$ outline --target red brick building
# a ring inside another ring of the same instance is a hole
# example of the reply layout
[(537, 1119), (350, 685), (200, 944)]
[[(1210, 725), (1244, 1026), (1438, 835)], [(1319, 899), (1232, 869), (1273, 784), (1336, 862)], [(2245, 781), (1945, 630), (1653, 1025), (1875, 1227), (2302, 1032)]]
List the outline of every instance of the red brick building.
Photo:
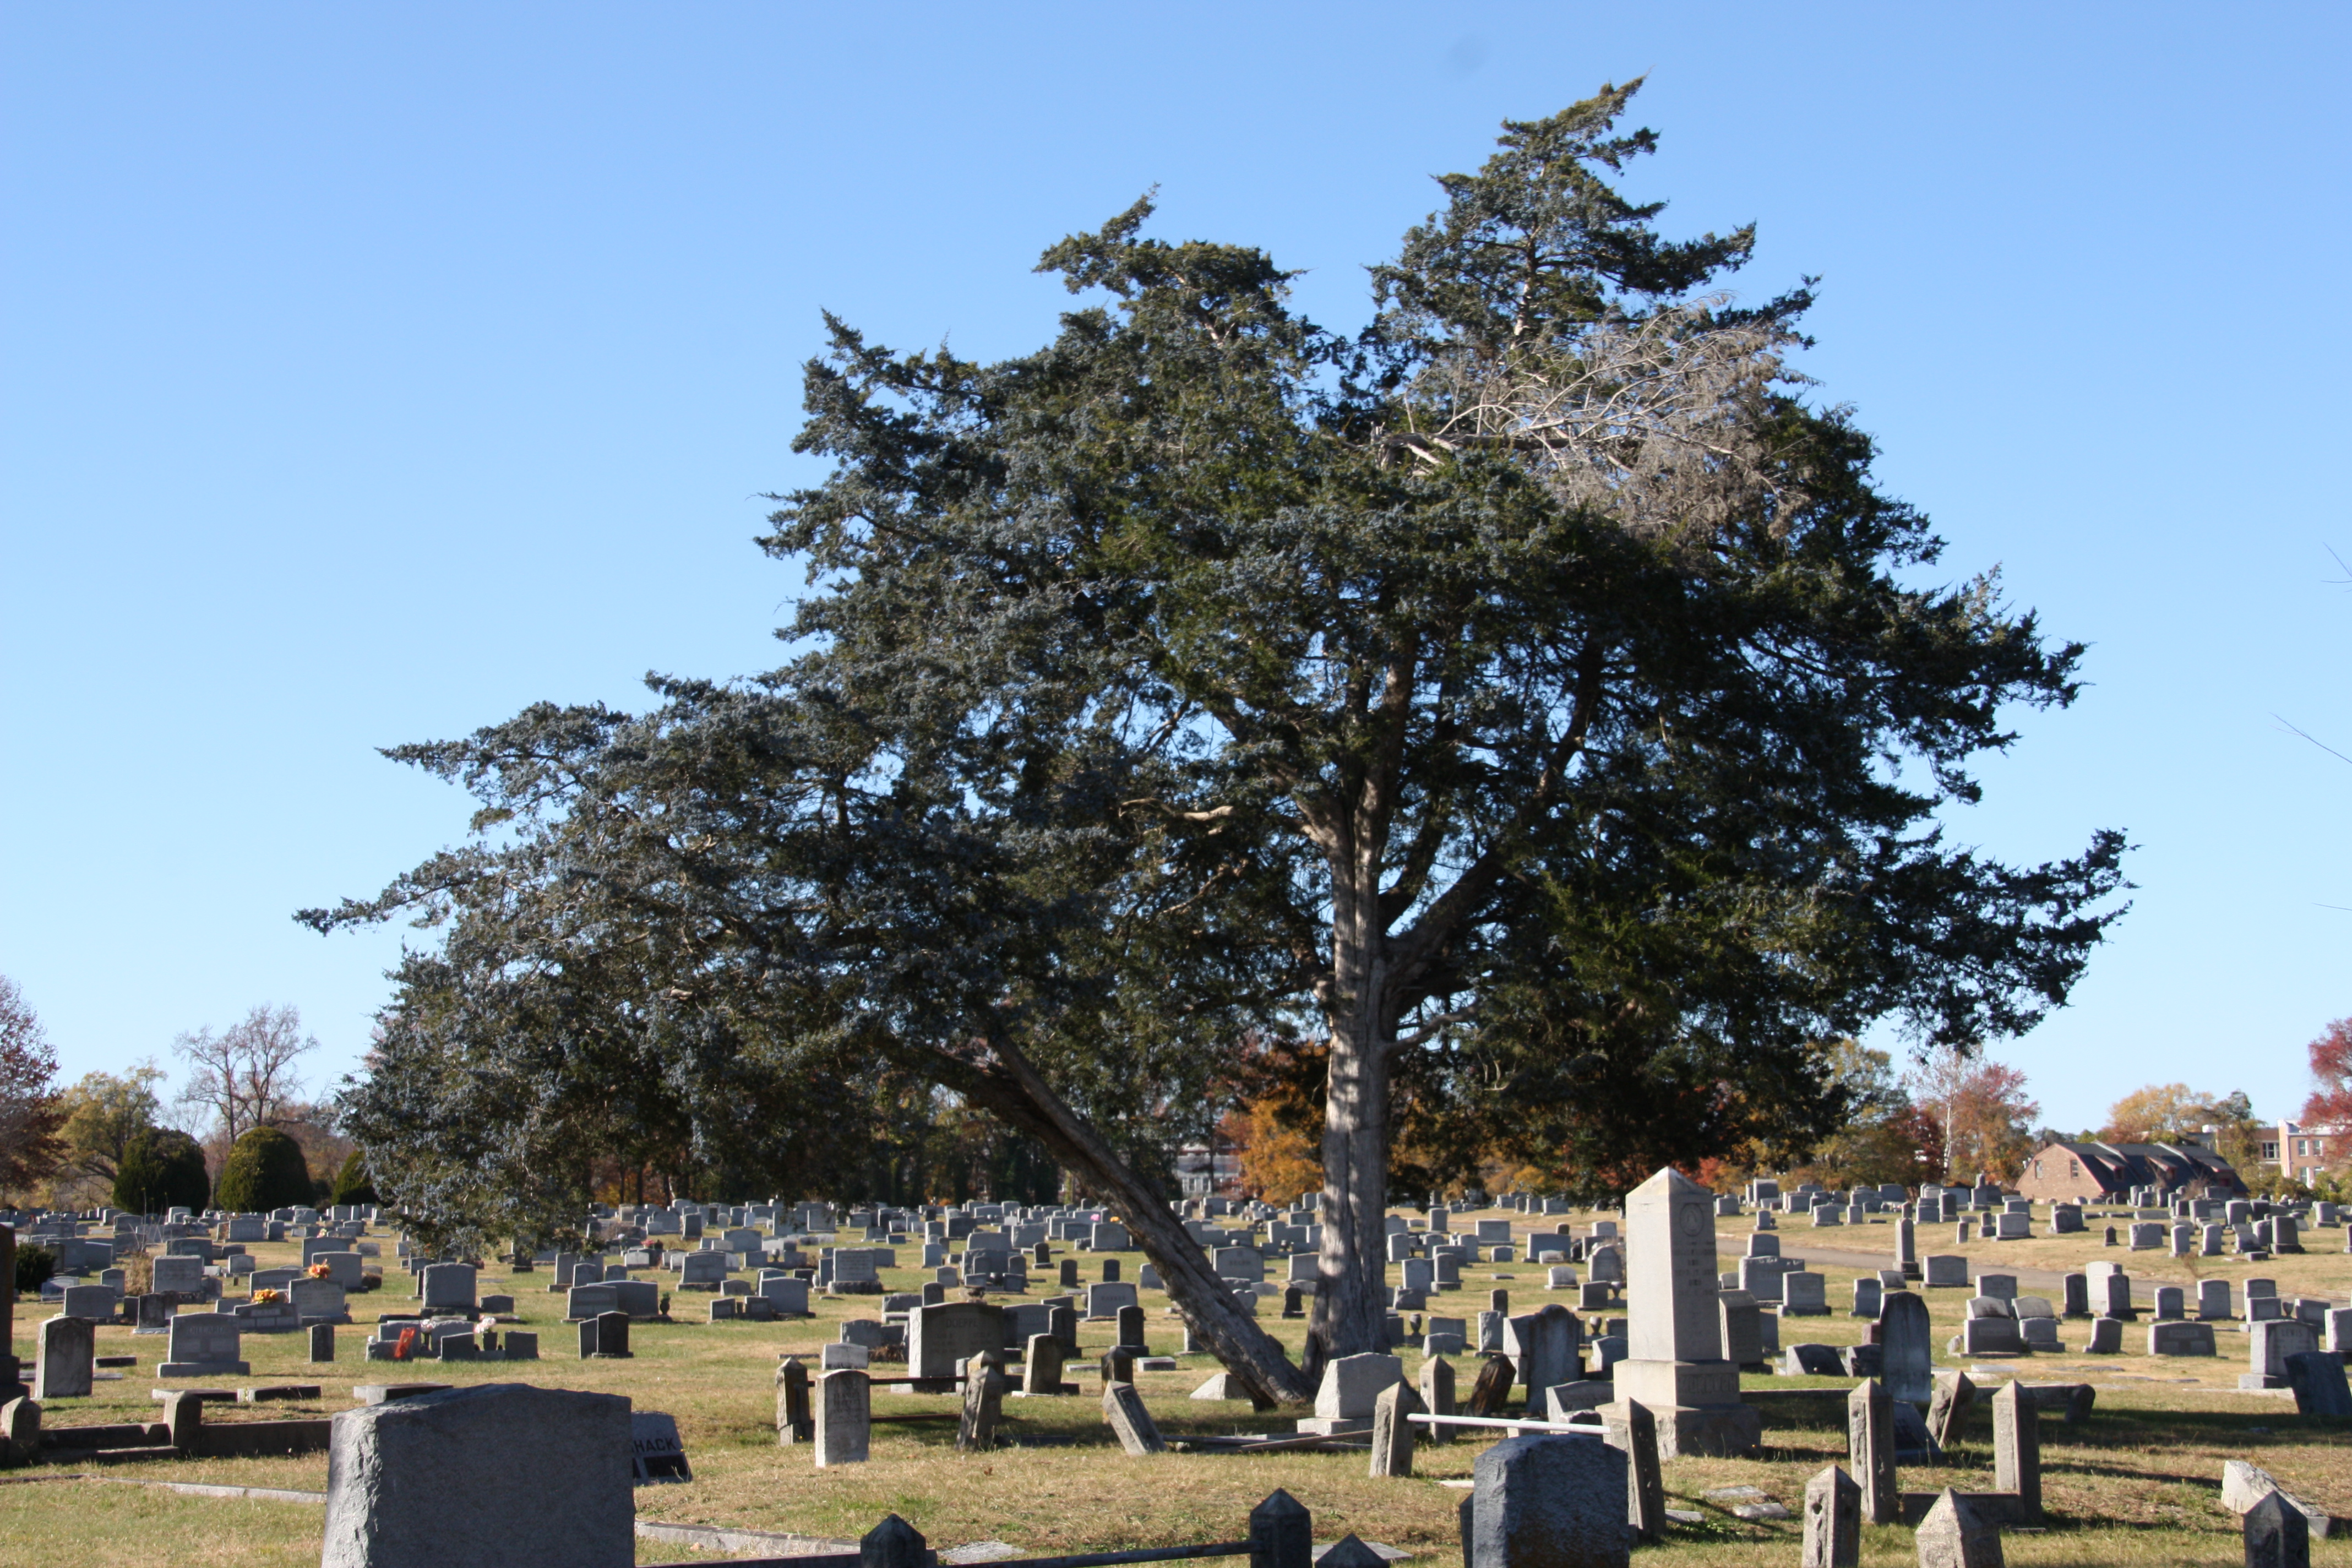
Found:
[(2134, 1188), (2153, 1187), (2170, 1195), (2193, 1187), (2203, 1196), (2242, 1196), (2247, 1189), (2233, 1168), (2216, 1152), (2194, 1144), (2056, 1142), (2043, 1147), (2028, 1159), (2015, 1188), (2020, 1194), (2039, 1201), (2068, 1201), (2078, 1198), (2097, 1202), (2125, 1201)]

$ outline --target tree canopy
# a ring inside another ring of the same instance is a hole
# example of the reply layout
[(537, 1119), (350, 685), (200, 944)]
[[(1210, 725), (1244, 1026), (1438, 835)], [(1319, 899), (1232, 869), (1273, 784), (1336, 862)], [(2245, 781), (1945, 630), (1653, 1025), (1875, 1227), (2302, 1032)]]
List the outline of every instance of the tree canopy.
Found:
[(314, 1185), (299, 1144), (285, 1132), (271, 1127), (256, 1127), (242, 1134), (229, 1150), (215, 1184), (214, 1197), (216, 1207), (232, 1212), (265, 1212), (281, 1207), (310, 1205), (315, 1198)]
[(203, 1151), (192, 1136), (179, 1130), (149, 1128), (133, 1136), (123, 1151), (112, 1182), (110, 1202), (118, 1208), (132, 1214), (160, 1215), (180, 1206), (199, 1214), (206, 1207), (212, 1185)]
[[(1946, 841), (1937, 813), (1977, 797), (1970, 760), (2009, 745), (2008, 710), (2071, 701), (2081, 648), (2049, 642), (1988, 575), (1938, 580), (1942, 547), (1919, 512), (1874, 486), (1871, 439), (1790, 369), (1803, 289), (1742, 309), (1713, 291), (1750, 253), (1749, 230), (1671, 241), (1612, 181), (1654, 137), (1616, 128), (1637, 83), (1506, 130), (1486, 167), (1440, 180), (1443, 205), (1375, 273), (1371, 324), (1348, 335), (1300, 317), (1275, 261), (1249, 247), (1147, 237), (1148, 200), (1044, 256), (1080, 300), (1036, 352), (996, 363), (887, 350), (830, 317), (831, 350), (808, 366), (802, 449), (834, 459), (826, 481), (782, 499), (765, 548), (809, 572), (781, 668), (732, 683), (662, 678), (649, 714), (541, 706), (464, 741), (394, 752), (476, 792), (481, 837), (317, 924), (415, 910), (447, 924), (443, 948), (404, 964), (379, 1069), (346, 1107), (354, 1132), (433, 1146), (397, 1176), (457, 1212), (495, 1171), (537, 1199), (578, 1188), (537, 1160), (601, 1114), (590, 1099), (730, 1082), (737, 1094), (678, 1093), (681, 1113), (712, 1149), (782, 1134), (770, 1119), (732, 1120), (767, 1084), (894, 1073), (941, 1087), (1037, 1141), (1094, 1194), (1120, 1205), (1194, 1326), (1255, 1388), (1296, 1397), (1320, 1355), (1379, 1348), (1385, 1205), (1401, 1132), (1441, 1163), (1474, 1127), (1590, 1190), (1622, 1190), (1655, 1164), (1831, 1131), (1848, 1103), (1817, 1044), (1886, 1020), (1955, 1047), (2024, 1029), (2063, 1000), (2110, 920), (2123, 843), (2104, 831), (2075, 858), (2018, 869)], [(1284, 1038), (1321, 1109), (1324, 1249), (1307, 1368), (1296, 1368), (1230, 1301), (1164, 1208), (1154, 1149), (1206, 1126), (1249, 1041)], [(588, 1067), (607, 1050), (638, 1070), (601, 1085)], [(503, 1116), (457, 1115), (465, 1095), (491, 1096)]]

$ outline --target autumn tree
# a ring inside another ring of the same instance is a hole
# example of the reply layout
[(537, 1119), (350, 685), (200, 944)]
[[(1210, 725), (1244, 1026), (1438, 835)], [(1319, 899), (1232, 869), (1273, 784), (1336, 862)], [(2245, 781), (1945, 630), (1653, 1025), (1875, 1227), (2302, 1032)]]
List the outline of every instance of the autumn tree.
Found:
[(1945, 1048), (1931, 1054), (1912, 1074), (1912, 1087), (1921, 1110), (1943, 1130), (1945, 1180), (2014, 1181), (2034, 1147), (2033, 1131), (2042, 1107), (2026, 1093), (2026, 1078), (2021, 1070), (1959, 1048)]
[(2308, 1047), (2308, 1067), (2315, 1086), (2303, 1105), (2299, 1119), (2306, 1126), (2334, 1128), (2352, 1131), (2352, 1016), (2334, 1021)]
[(13, 980), (0, 974), (0, 1195), (27, 1194), (54, 1171), (63, 1152), (57, 1134), (63, 1119), (54, 1085), (58, 1062), (37, 1016)]
[(2144, 1086), (2119, 1098), (2110, 1108), (2100, 1138), (2108, 1142), (2176, 1142), (2184, 1135), (2200, 1133), (2204, 1127), (2214, 1122), (2216, 1097), (2191, 1090), (2186, 1084), (2175, 1083)]
[(57, 1107), (64, 1118), (59, 1134), (64, 1159), (53, 1182), (56, 1199), (64, 1207), (110, 1201), (125, 1152), (137, 1139), (157, 1126), (162, 1106), (154, 1086), (166, 1077), (160, 1068), (150, 1062), (133, 1066), (126, 1075), (89, 1072), (60, 1093)]
[(1827, 1042), (1822, 1048), (1825, 1075), (1843, 1090), (1850, 1108), (1843, 1124), (1816, 1144), (1809, 1158), (1788, 1173), (1796, 1178), (1817, 1180), (1831, 1187), (1892, 1184), (1908, 1188), (1939, 1179), (1945, 1172), (1941, 1121), (1915, 1104), (1890, 1052), (1864, 1046), (1848, 1037)]

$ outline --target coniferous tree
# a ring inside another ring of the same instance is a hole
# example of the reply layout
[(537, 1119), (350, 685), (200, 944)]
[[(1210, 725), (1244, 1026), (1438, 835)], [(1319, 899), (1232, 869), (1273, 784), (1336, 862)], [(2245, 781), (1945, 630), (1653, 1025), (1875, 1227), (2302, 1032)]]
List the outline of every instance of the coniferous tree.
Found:
[[(1970, 759), (2009, 743), (2005, 710), (2071, 700), (2079, 647), (2052, 645), (1983, 578), (1923, 587), (1942, 549), (1918, 513), (1874, 489), (1870, 440), (1787, 369), (1804, 293), (1742, 310), (1707, 290), (1748, 257), (1749, 231), (1671, 242), (1609, 182), (1655, 139), (1616, 130), (1632, 86), (1507, 132), (1486, 168), (1441, 181), (1444, 204), (1374, 276), (1379, 315), (1353, 338), (1296, 315), (1280, 268), (1255, 249), (1145, 238), (1148, 202), (1045, 257), (1084, 303), (1036, 353), (995, 364), (889, 353), (835, 321), (832, 354), (809, 367), (803, 448), (835, 459), (830, 480), (783, 500), (768, 548), (811, 567), (787, 667), (738, 685), (662, 680), (652, 715), (540, 707), (467, 742), (396, 752), (475, 789), (502, 841), (448, 854), (320, 925), (415, 909), (449, 922), (446, 950), (404, 970), (377, 1128), (428, 1127), (435, 1057), (554, 1102), (547, 1066), (599, 1032), (694, 1040), (751, 1077), (887, 1068), (942, 1086), (1036, 1141), (1093, 1193), (1120, 1205), (1195, 1329), (1255, 1389), (1295, 1398), (1313, 1384), (1231, 1301), (1168, 1211), (1153, 1162), (1172, 1120), (1202, 1136), (1244, 1040), (1287, 1035), (1318, 1072), (1325, 1240), (1309, 1360), (1383, 1343), (1383, 1218), (1401, 1112), (1419, 1118), (1416, 1148), (1478, 1147), (1505, 1118), (1601, 1184), (1759, 1140), (1826, 1134), (1846, 1108), (1814, 1045), (1887, 1018), (1954, 1047), (2019, 1031), (2062, 1001), (2109, 921), (2122, 842), (2102, 833), (2078, 858), (2018, 870), (1944, 844), (1934, 814), (1976, 794)], [(481, 1152), (527, 1118), (445, 1136), (451, 1192), (478, 1190)]]

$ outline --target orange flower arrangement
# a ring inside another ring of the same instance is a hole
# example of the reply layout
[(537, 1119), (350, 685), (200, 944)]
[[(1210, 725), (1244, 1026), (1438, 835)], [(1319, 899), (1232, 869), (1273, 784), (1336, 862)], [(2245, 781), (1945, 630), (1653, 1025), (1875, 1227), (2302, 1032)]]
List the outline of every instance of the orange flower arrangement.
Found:
[(329, 1278), (331, 1272), (331, 1267), (323, 1263), (313, 1263), (306, 1271), (310, 1277), (323, 1279)]
[(262, 1289), (254, 1292), (252, 1301), (257, 1304), (279, 1301), (285, 1300), (283, 1293), (275, 1289)]

